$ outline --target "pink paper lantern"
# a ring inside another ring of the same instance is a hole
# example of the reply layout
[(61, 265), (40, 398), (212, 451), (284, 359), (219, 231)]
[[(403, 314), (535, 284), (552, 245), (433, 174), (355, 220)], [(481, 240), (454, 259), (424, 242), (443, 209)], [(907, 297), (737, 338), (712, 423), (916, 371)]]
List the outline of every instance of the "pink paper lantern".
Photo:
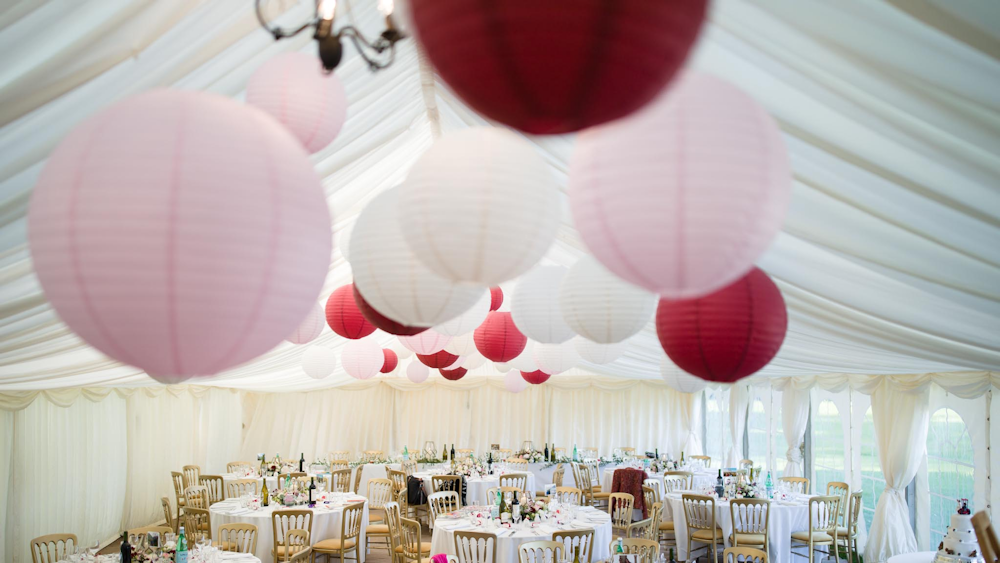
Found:
[(528, 384), (522, 376), (520, 372), (516, 370), (508, 370), (504, 377), (504, 386), (506, 390), (512, 393), (518, 393), (524, 390)]
[(434, 354), (444, 349), (451, 340), (450, 336), (443, 335), (432, 329), (429, 329), (416, 335), (408, 336), (399, 336), (398, 339), (404, 346), (417, 354), (424, 355)]
[(439, 369), (439, 371), (444, 378), (451, 381), (456, 381), (462, 379), (466, 374), (468, 370), (462, 367), (451, 369)]
[(247, 85), (246, 102), (270, 114), (288, 129), (309, 153), (315, 153), (330, 144), (340, 131), (346, 121), (347, 111), (347, 100), (345, 90), (336, 75), (325, 73), (318, 58), (301, 52), (287, 52), (268, 60), (252, 75)]
[(528, 383), (535, 385), (539, 385), (547, 381), (551, 376), (551, 375), (540, 370), (534, 370), (536, 371), (529, 372), (519, 371), (521, 377)]
[(384, 366), (385, 356), (382, 349), (375, 340), (366, 338), (357, 340), (350, 340), (344, 346), (341, 356), (341, 363), (345, 371), (352, 377), (363, 380), (376, 376)]
[(313, 307), (299, 326), (286, 340), (294, 344), (304, 344), (310, 342), (320, 335), (325, 324), (324, 308), (315, 302)]
[(428, 379), (430, 371), (428, 367), (419, 361), (414, 360), (407, 366), (406, 373), (407, 378), (412, 382), (417, 384), (422, 383)]
[(746, 274), (782, 228), (791, 193), (791, 175), (786, 148), (781, 133), (771, 116), (750, 97), (727, 82), (708, 75), (688, 72), (646, 108), (627, 118), (582, 132), (577, 138), (570, 168), (569, 197), (573, 217), (581, 237), (594, 256), (619, 277), (670, 299), (698, 297), (724, 287)]
[(28, 217), (28, 234), (35, 269), (46, 295), (62, 320), (85, 341), (114, 359), (140, 368), (162, 382), (175, 382), (196, 375), (210, 375), (245, 362), (273, 348), (296, 329), (314, 306), (328, 270), (332, 243), (331, 220), (322, 187), (304, 150), (286, 130), (264, 113), (224, 97), (202, 92), (155, 90), (125, 100), (88, 119), (66, 136), (50, 157), (33, 191)]
[(396, 369), (398, 365), (398, 358), (395, 352), (389, 349), (382, 349), (384, 360), (382, 368), (380, 370), (381, 373), (389, 373)]

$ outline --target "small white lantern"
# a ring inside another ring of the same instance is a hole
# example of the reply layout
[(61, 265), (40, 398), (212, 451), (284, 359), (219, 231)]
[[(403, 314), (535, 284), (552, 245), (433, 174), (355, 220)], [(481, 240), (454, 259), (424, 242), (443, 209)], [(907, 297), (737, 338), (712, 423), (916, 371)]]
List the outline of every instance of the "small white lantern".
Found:
[(572, 266), (563, 280), (559, 295), (560, 308), (565, 322), (576, 333), (594, 342), (608, 344), (620, 342), (636, 334), (647, 325), (654, 314), (657, 302), (656, 295), (622, 280), (610, 272), (592, 256), (587, 255)]
[(512, 319), (519, 330), (530, 339), (540, 343), (559, 343), (567, 341), (574, 336), (574, 332), (566, 323), (561, 312), (559, 295), (562, 282), (568, 271), (564, 266), (542, 266), (533, 270), (518, 280), (511, 299), (511, 311)]

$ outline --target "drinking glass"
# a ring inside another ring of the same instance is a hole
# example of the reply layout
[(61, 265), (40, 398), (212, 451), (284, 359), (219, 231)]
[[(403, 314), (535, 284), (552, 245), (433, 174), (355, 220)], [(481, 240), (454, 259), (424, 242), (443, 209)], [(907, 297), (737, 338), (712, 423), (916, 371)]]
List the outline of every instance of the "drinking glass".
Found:
[(90, 544), (88, 545), (87, 549), (87, 553), (90, 560), (95, 560), (97, 552), (100, 550), (100, 544), (99, 540), (95, 540)]

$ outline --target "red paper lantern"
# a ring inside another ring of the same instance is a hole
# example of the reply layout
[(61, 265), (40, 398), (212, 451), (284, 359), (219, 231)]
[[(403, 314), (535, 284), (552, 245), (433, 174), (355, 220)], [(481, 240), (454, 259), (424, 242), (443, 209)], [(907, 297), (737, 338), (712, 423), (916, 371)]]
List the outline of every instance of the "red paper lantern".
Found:
[(458, 359), (457, 355), (442, 350), (433, 354), (425, 355), (418, 354), (416, 355), (419, 361), (430, 368), (436, 369), (441, 368), (447, 368), (453, 364)]
[(527, 343), (527, 338), (516, 328), (509, 312), (492, 311), (488, 314), (486, 319), (474, 332), (474, 340), (477, 350), (486, 358), (495, 362), (507, 362), (517, 357), (524, 349)]
[(396, 353), (392, 350), (388, 349), (383, 349), (384, 363), (380, 373), (390, 373), (397, 367), (398, 363), (398, 357)]
[(358, 308), (367, 321), (377, 328), (394, 335), (411, 336), (423, 332), (430, 327), (414, 327), (401, 324), (386, 317), (373, 308), (364, 298), (361, 294), (356, 285), (352, 284), (353, 288), (353, 297)]
[(503, 302), (504, 297), (502, 289), (499, 287), (491, 287), (490, 290), (491, 302), (490, 307), (490, 311), (495, 311), (499, 309)]
[(327, 302), (325, 311), (327, 322), (331, 329), (339, 335), (349, 339), (360, 339), (373, 333), (377, 327), (367, 321), (356, 304), (353, 295), (353, 284), (347, 284), (335, 290), (330, 296)]
[(520, 372), (523, 379), (527, 382), (534, 385), (538, 385), (543, 383), (547, 381), (551, 376), (551, 375), (544, 372), (540, 370), (536, 370), (531, 372), (526, 372), (522, 371)]
[(447, 379), (452, 381), (456, 381), (462, 378), (467, 372), (466, 368), (459, 367), (459, 368), (449, 370), (447, 369), (439, 369), (439, 371), (443, 377)]
[(660, 301), (656, 316), (657, 333), (663, 349), (674, 363), (685, 371), (706, 380), (718, 382), (732, 382), (755, 373), (769, 363), (781, 347), (787, 328), (787, 310), (780, 290), (764, 272), (755, 267), (744, 277), (718, 291), (697, 299), (672, 301), (664, 299)]
[(492, 1), (472, 0), (411, 0), (413, 21), (422, 46), (442, 79), (472, 108), (487, 117), (532, 134), (557, 134), (575, 131), (622, 117), (642, 107), (667, 85), (684, 62), (705, 18), (708, 0), (512, 0)]

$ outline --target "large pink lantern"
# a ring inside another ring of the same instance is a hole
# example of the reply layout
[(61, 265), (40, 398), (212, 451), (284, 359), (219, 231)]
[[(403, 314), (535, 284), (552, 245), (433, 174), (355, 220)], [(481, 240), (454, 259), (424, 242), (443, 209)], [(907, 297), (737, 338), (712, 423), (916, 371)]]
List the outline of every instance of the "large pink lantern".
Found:
[(328, 270), (332, 244), (331, 218), (321, 185), (302, 147), (280, 124), (256, 109), (224, 97), (202, 92), (157, 90), (126, 99), (88, 119), (66, 136), (50, 157), (34, 189), (28, 216), (28, 234), (35, 268), (45, 294), (63, 321), (85, 341), (114, 359), (143, 369), (157, 380), (170, 383), (198, 375), (210, 375), (245, 362), (269, 350), (291, 334), (313, 308)]
[(745, 275), (781, 229), (790, 200), (791, 180), (787, 151), (781, 133), (772, 117), (749, 96), (727, 82), (708, 75), (688, 72), (646, 108), (624, 119), (582, 132), (577, 138), (569, 174), (569, 197), (573, 217), (580, 236), (596, 258), (619, 277), (670, 299), (699, 297), (723, 287)]
[(345, 90), (336, 75), (324, 72), (319, 59), (314, 56), (299, 52), (287, 52), (268, 60), (252, 75), (247, 85), (246, 102), (264, 110), (288, 128), (310, 153), (317, 152), (330, 144), (340, 131), (346, 121), (347, 111), (347, 100)]
[(516, 370), (508, 370), (504, 377), (504, 386), (506, 390), (512, 393), (518, 393), (524, 390), (528, 384), (526, 380), (521, 376), (521, 372)]
[(427, 380), (429, 376), (429, 369), (426, 365), (414, 359), (407, 367), (406, 372), (406, 376), (411, 382), (419, 384)]
[(399, 341), (408, 349), (418, 354), (424, 355), (428, 355), (436, 353), (444, 349), (451, 340), (452, 337), (444, 335), (431, 328), (418, 334), (409, 336), (398, 336)]
[(305, 318), (294, 332), (285, 339), (294, 344), (304, 344), (310, 342), (320, 335), (324, 326), (326, 326), (324, 308), (315, 302), (314, 305)]

